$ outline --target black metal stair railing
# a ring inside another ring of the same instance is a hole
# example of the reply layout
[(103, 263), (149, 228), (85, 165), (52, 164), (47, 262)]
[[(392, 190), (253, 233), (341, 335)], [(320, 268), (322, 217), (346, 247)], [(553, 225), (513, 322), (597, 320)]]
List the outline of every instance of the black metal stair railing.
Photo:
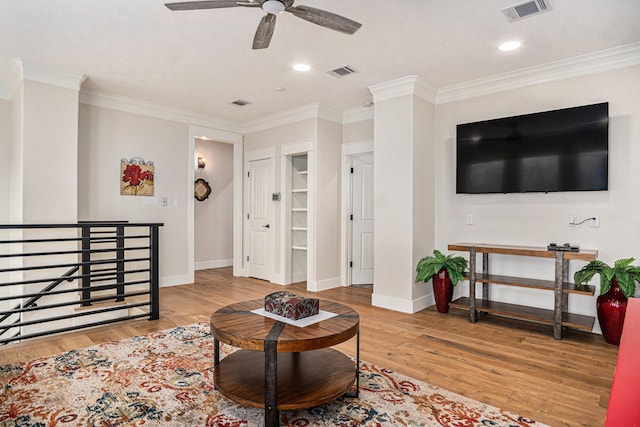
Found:
[[(10, 318), (14, 314), (19, 313), (30, 307), (35, 307), (38, 300), (49, 292), (53, 290), (64, 281), (73, 281), (74, 279), (69, 277), (79, 270), (79, 266), (75, 266), (62, 275), (59, 279), (51, 283), (42, 290), (40, 295), (31, 296), (24, 304), (17, 304), (10, 310), (1, 316), (0, 317), (0, 325), (4, 325), (6, 320)], [(6, 332), (16, 327), (15, 325), (20, 321), (16, 320), (17, 321), (11, 322), (11, 326), (0, 327), (0, 339)], [(15, 338), (21, 334), (18, 332), (13, 335)]]
[(0, 344), (116, 322), (147, 317), (151, 320), (159, 319), (159, 228), (163, 223), (129, 223), (125, 221), (101, 222), (68, 224), (0, 225)]

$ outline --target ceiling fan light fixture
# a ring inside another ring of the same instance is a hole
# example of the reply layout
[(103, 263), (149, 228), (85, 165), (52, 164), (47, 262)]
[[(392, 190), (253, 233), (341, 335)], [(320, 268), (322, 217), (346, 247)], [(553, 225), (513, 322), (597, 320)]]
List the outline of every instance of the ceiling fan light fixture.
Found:
[(266, 0), (262, 5), (262, 9), (268, 13), (276, 15), (281, 13), (285, 11), (285, 6), (281, 1), (277, 0)]

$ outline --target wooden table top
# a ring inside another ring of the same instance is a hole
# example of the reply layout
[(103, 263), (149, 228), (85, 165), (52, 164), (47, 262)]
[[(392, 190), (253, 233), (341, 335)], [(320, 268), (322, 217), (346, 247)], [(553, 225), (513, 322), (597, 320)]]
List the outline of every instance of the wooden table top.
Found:
[[(457, 243), (448, 245), (448, 250), (453, 251), (463, 251), (468, 252), (471, 247), (475, 247), (478, 253), (488, 253), (510, 255), (514, 255), (549, 258), (555, 258), (557, 251), (549, 250), (545, 247), (519, 246), (476, 243)], [(581, 248), (579, 252), (565, 251), (562, 252), (564, 259), (575, 260), (591, 261), (597, 258), (598, 250), (584, 249)]]
[(345, 305), (330, 301), (320, 300), (320, 310), (338, 314), (329, 319), (304, 327), (300, 327), (285, 323), (260, 315), (250, 312), (255, 309), (264, 308), (264, 299), (259, 299), (232, 304), (222, 308), (213, 313), (210, 319), (211, 331), (212, 335), (220, 341), (239, 348), (257, 351), (264, 351), (265, 340), (277, 340), (277, 352), (299, 352), (319, 349), (333, 346), (345, 341), (356, 335), (359, 329), (359, 316), (356, 311)]

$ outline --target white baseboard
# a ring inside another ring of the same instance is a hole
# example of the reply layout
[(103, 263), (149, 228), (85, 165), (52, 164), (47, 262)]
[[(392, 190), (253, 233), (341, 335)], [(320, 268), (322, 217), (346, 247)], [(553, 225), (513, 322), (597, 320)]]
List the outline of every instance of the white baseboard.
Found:
[(186, 274), (182, 275), (168, 276), (160, 277), (159, 284), (160, 287), (168, 287), (173, 286), (193, 283), (193, 278)]
[(307, 291), (317, 292), (326, 290), (341, 287), (341, 280), (339, 276), (334, 278), (326, 279), (315, 281), (307, 281)]
[(220, 260), (202, 261), (194, 263), (194, 269), (197, 270), (210, 269), (217, 268), (228, 267), (233, 265), (233, 259), (223, 259), (225, 260)]
[(295, 283), (305, 281), (307, 280), (307, 273), (305, 272), (300, 272), (292, 274), (292, 283)]
[(375, 293), (375, 284), (374, 286), (374, 292), (372, 296), (372, 305), (378, 307), (384, 308), (400, 312), (412, 314), (425, 308), (433, 304), (433, 296), (424, 296), (414, 300), (401, 299)]

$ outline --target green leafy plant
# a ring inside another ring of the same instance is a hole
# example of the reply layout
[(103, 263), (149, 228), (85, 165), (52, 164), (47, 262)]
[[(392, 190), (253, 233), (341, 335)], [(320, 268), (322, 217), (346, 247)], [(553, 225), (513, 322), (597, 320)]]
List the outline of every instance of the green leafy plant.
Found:
[(443, 255), (439, 250), (434, 250), (433, 255), (422, 258), (418, 263), (416, 269), (417, 273), (416, 282), (425, 282), (429, 280), (439, 272), (443, 268), (447, 271), (450, 279), (454, 287), (459, 282), (464, 279), (464, 272), (467, 267), (467, 260), (461, 256), (447, 255)]
[(640, 282), (640, 267), (631, 265), (635, 258), (626, 258), (615, 261), (613, 268), (601, 260), (595, 260), (590, 262), (574, 274), (574, 280), (576, 284), (586, 284), (595, 274), (599, 274), (600, 278), (600, 294), (606, 294), (611, 288), (611, 282), (614, 276), (627, 299), (635, 294), (636, 282)]

